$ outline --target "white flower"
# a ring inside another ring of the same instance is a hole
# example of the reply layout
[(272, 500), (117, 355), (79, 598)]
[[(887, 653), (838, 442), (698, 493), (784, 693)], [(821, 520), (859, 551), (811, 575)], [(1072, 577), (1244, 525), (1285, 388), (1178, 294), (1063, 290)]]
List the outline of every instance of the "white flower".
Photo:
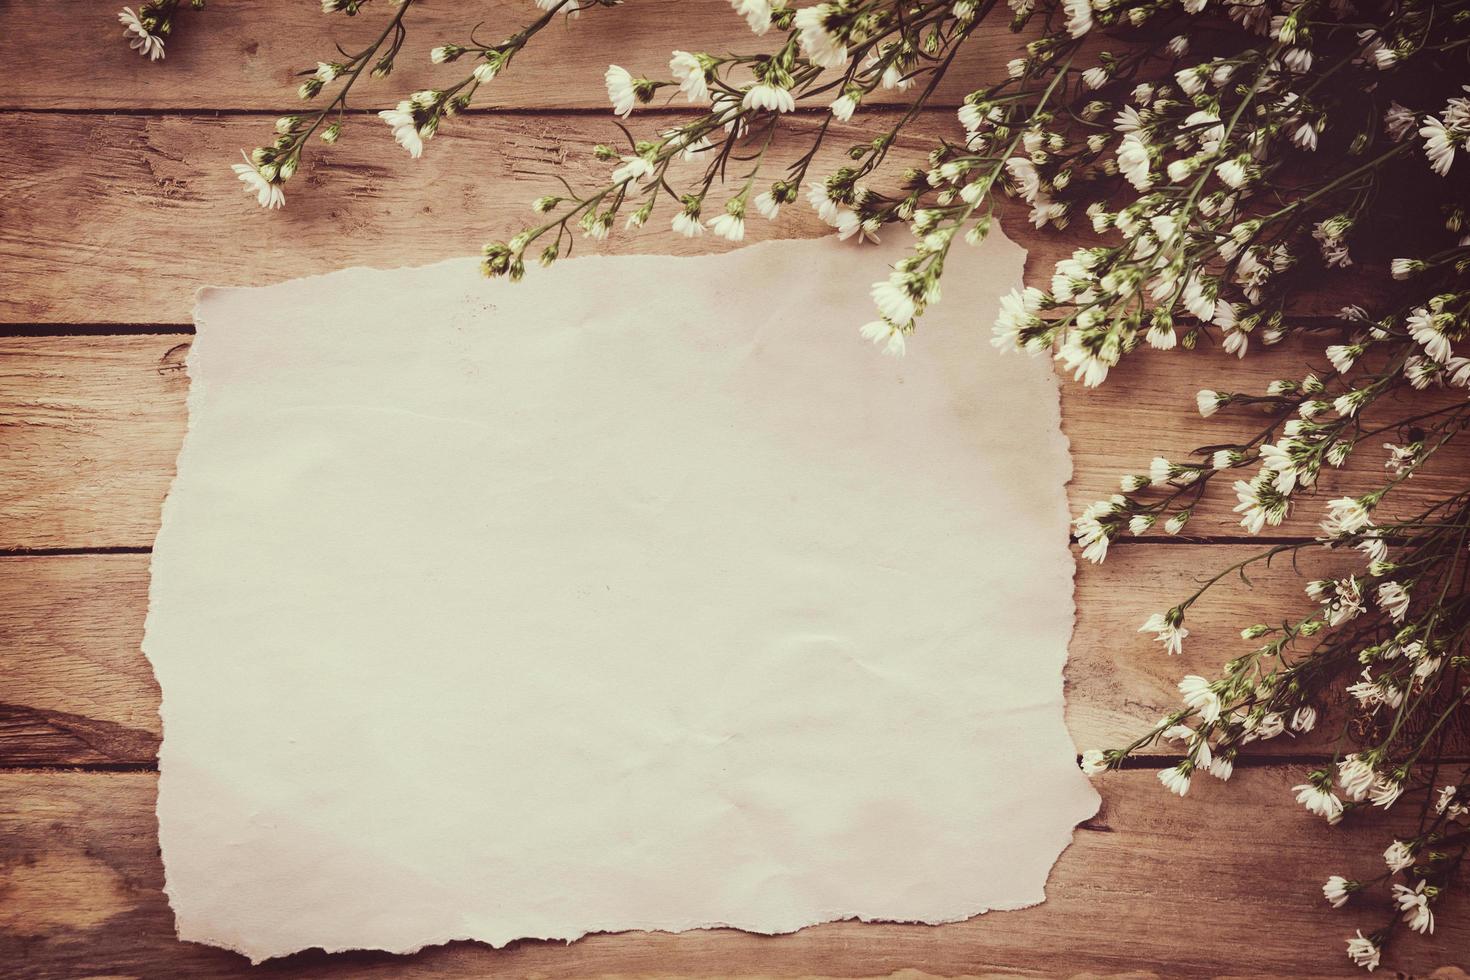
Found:
[(1370, 563), (1386, 561), (1388, 550), (1387, 543), (1373, 531), (1373, 536), (1366, 536), (1353, 546), (1364, 553)]
[(741, 104), (744, 109), (757, 109), (773, 111), (780, 113), (795, 111), (795, 101), (789, 89), (766, 81), (755, 84), (745, 91)]
[(1313, 814), (1324, 817), (1331, 825), (1340, 822), (1343, 811), (1342, 801), (1329, 790), (1325, 790), (1311, 783), (1305, 783), (1292, 787), (1297, 802)]
[(1395, 623), (1401, 623), (1406, 615), (1410, 602), (1409, 592), (1399, 582), (1388, 581), (1380, 584), (1377, 590), (1377, 597), (1379, 605), (1387, 612)]
[(1018, 190), (1025, 201), (1029, 203), (1036, 203), (1040, 188), (1040, 178), (1035, 166), (1030, 159), (1020, 156), (1008, 158), (1005, 164), (1006, 172), (1016, 184)]
[(636, 92), (633, 78), (628, 71), (617, 65), (609, 65), (604, 75), (606, 88), (615, 115), (626, 118), (632, 111), (636, 102)]
[(679, 89), (690, 103), (705, 101), (708, 97), (708, 88), (705, 67), (698, 57), (686, 51), (674, 50), (669, 63), (670, 72), (679, 85)]
[(277, 209), (283, 206), (285, 201), (283, 190), (279, 183), (267, 179), (251, 162), (248, 156), (245, 156), (245, 163), (232, 165), (232, 169), (245, 186), (246, 192), (256, 194), (257, 203), (263, 208)]
[(839, 68), (846, 64), (848, 56), (845, 45), (839, 37), (827, 31), (825, 21), (828, 15), (836, 10), (832, 4), (823, 3), (796, 11), (792, 21), (799, 34), (799, 43), (803, 53), (812, 64), (822, 68)]
[(1125, 134), (1117, 150), (1117, 159), (1119, 170), (1136, 190), (1147, 191), (1152, 187), (1152, 179), (1150, 175), (1150, 161), (1147, 145), (1135, 131)]
[(1003, 349), (1013, 349), (1018, 346), (1020, 331), (1034, 326), (1040, 322), (1036, 315), (1045, 294), (1034, 287), (1026, 287), (1023, 291), (1013, 289), (1001, 299), (999, 312), (993, 327), (993, 344)]
[(1066, 29), (1073, 38), (1077, 38), (1088, 32), (1093, 26), (1093, 19), (1092, 6), (1090, 0), (1063, 0), (1063, 9), (1067, 16)]
[(129, 38), (129, 47), (151, 61), (156, 61), (165, 58), (164, 45), (162, 38), (149, 32), (138, 15), (129, 7), (124, 7), (117, 15), (119, 22), (125, 27), (125, 36)]
[(1267, 740), (1276, 738), (1285, 731), (1285, 718), (1280, 712), (1272, 712), (1264, 715), (1252, 724), (1248, 722), (1247, 727), (1252, 737)]
[[(1389, 702), (1388, 689), (1382, 684), (1372, 678), (1370, 669), (1365, 667), (1361, 676), (1362, 680), (1345, 688), (1346, 692), (1356, 699), (1360, 708), (1370, 708), (1375, 710), (1378, 706)], [(1395, 690), (1395, 704), (1402, 696)]]
[(718, 236), (733, 242), (738, 242), (744, 239), (745, 228), (743, 215), (727, 211), (708, 221), (709, 228)]
[(849, 94), (844, 94), (830, 104), (830, 112), (838, 121), (845, 122), (850, 120), (858, 105), (858, 100)]
[(1100, 774), (1107, 769), (1105, 754), (1101, 749), (1088, 749), (1081, 754), (1080, 767), (1085, 774), (1092, 776)]
[(1156, 639), (1165, 646), (1166, 653), (1171, 656), (1181, 653), (1183, 640), (1188, 637), (1189, 631), (1178, 621), (1172, 621), (1166, 614), (1153, 613), (1137, 632), (1152, 632), (1156, 634)]
[(1313, 53), (1309, 49), (1294, 47), (1284, 53), (1282, 60), (1287, 69), (1295, 74), (1304, 74), (1311, 69), (1314, 59)]
[(690, 238), (698, 237), (703, 234), (704, 228), (699, 219), (698, 214), (691, 214), (687, 211), (679, 211), (671, 221), (671, 229), (685, 237)]
[(1101, 87), (1106, 84), (1109, 78), (1109, 74), (1106, 69), (1099, 66), (1095, 66), (1087, 69), (1082, 73), (1082, 80), (1087, 89), (1096, 89)]
[(1217, 114), (1203, 110), (1197, 110), (1186, 117), (1184, 124), (1185, 129), (1189, 130), (1198, 141), (1202, 152), (1211, 155), (1217, 151), (1221, 140), (1225, 138), (1225, 126)]
[(1446, 176), (1451, 168), (1454, 159), (1456, 135), (1450, 133), (1445, 124), (1435, 116), (1426, 116), (1418, 134), (1425, 139), (1424, 149), (1432, 170), (1440, 176)]
[(1371, 972), (1379, 965), (1381, 953), (1380, 947), (1370, 939), (1363, 936), (1360, 929), (1355, 936), (1347, 940), (1347, 955), (1354, 964)]
[(1400, 257), (1392, 259), (1390, 265), (1391, 276), (1396, 280), (1406, 280), (1421, 270), (1423, 264), (1418, 260)]
[(1217, 304), (1216, 287), (1212, 280), (1202, 281), (1197, 273), (1187, 279), (1180, 299), (1190, 314), (1201, 320), (1208, 320), (1213, 314)]
[(1458, 787), (1454, 785), (1445, 785), (1440, 791), (1435, 803), (1435, 811), (1437, 815), (1447, 815), (1452, 819), (1470, 813), (1470, 807), (1456, 802)]
[(1218, 695), (1210, 688), (1210, 682), (1203, 677), (1196, 675), (1187, 675), (1178, 683), (1178, 689), (1187, 705), (1198, 712), (1201, 721), (1206, 724), (1214, 723), (1220, 717), (1221, 705)]
[(1323, 601), (1328, 613), (1329, 625), (1336, 626), (1351, 620), (1363, 612), (1365, 608), (1356, 577), (1350, 575), (1348, 578), (1332, 583), (1332, 593)]
[(1211, 760), (1208, 766), (1209, 774), (1222, 781), (1228, 781), (1233, 774), (1233, 761), (1230, 755), (1218, 755)]
[(855, 236), (858, 243), (869, 241), (877, 243), (881, 241), (878, 232), (881, 226), (880, 222), (876, 218), (860, 219), (856, 212), (844, 208), (839, 214), (836, 226), (839, 240), (846, 240)]
[(770, 0), (731, 0), (731, 4), (735, 11), (746, 20), (748, 26), (756, 35), (763, 35), (769, 30), (772, 12), (772, 5)]
[(418, 159), (422, 155), (424, 137), (415, 119), (415, 103), (409, 99), (398, 103), (395, 109), (379, 111), (378, 115), (392, 130), (395, 141), (407, 151), (411, 158)]
[(776, 220), (779, 214), (781, 202), (776, 199), (771, 192), (767, 191), (755, 196), (753, 203), (758, 213), (769, 220)]
[(1191, 784), (1190, 765), (1187, 761), (1176, 766), (1161, 770), (1157, 774), (1157, 778), (1169, 791), (1183, 798), (1187, 794)]
[(1377, 775), (1372, 765), (1355, 753), (1350, 753), (1338, 765), (1338, 780), (1345, 796), (1350, 800), (1359, 801), (1364, 799), (1376, 780)]
[(1126, 503), (1125, 498), (1117, 494), (1112, 499), (1096, 502), (1088, 506), (1080, 516), (1073, 521), (1078, 543), (1083, 548), (1083, 558), (1096, 564), (1104, 561), (1108, 550), (1111, 529), (1098, 519), (1107, 516)]
[(1389, 107), (1385, 112), (1383, 122), (1385, 132), (1393, 142), (1400, 142), (1414, 127), (1417, 117), (1414, 112), (1395, 101), (1391, 101)]
[(1197, 164), (1194, 157), (1184, 157), (1170, 162), (1166, 168), (1166, 173), (1172, 183), (1179, 183), (1185, 181), (1195, 171)]
[(611, 176), (613, 183), (633, 182), (652, 175), (655, 171), (655, 165), (643, 156), (622, 156), (620, 166), (614, 169)]
[(1331, 500), (1328, 504), (1328, 517), (1322, 524), (1323, 530), (1330, 536), (1355, 533), (1372, 525), (1371, 517), (1366, 507), (1357, 498), (1343, 497)]
[(1062, 362), (1066, 371), (1072, 374), (1074, 380), (1082, 382), (1085, 387), (1095, 388), (1104, 382), (1111, 367), (1117, 363), (1118, 353), (1115, 349), (1109, 350), (1106, 346), (1101, 350), (1097, 349), (1084, 338), (1081, 330), (1075, 328), (1068, 331), (1061, 346), (1056, 355), (1056, 359)]
[(1192, 96), (1197, 95), (1204, 90), (1205, 86), (1204, 76), (1199, 67), (1191, 67), (1175, 72), (1175, 81), (1186, 94)]
[(1114, 127), (1116, 131), (1126, 134), (1140, 132), (1145, 125), (1142, 115), (1133, 105), (1125, 105), (1114, 119)]
[(1352, 890), (1348, 880), (1339, 875), (1330, 876), (1322, 887), (1324, 898), (1335, 908), (1341, 908), (1348, 900)]
[(1391, 873), (1400, 872), (1414, 863), (1414, 852), (1407, 844), (1399, 840), (1394, 840), (1388, 848), (1384, 851), (1383, 856), (1386, 865)]
[(1429, 906), (1429, 895), (1425, 894), (1426, 881), (1421, 878), (1414, 889), (1398, 884), (1393, 885), (1393, 895), (1403, 916), (1403, 920), (1413, 931), (1432, 934), (1434, 930), (1434, 918)]
[(1221, 406), (1225, 400), (1218, 392), (1208, 389), (1202, 389), (1196, 393), (1196, 403), (1200, 416), (1208, 418), (1215, 414)]
[(817, 211), (820, 218), (829, 225), (835, 226), (840, 210), (840, 204), (830, 197), (824, 183), (810, 183), (808, 193), (808, 200)]
[(1349, 371), (1354, 363), (1357, 355), (1362, 352), (1362, 348), (1355, 345), (1331, 345), (1326, 348), (1326, 355), (1335, 370), (1342, 374)]
[(1429, 357), (1442, 364), (1448, 362), (1454, 353), (1448, 338), (1444, 336), (1435, 317), (1426, 308), (1420, 307), (1412, 310), (1411, 314), (1406, 321), (1406, 326), (1412, 338), (1423, 346)]
[(1242, 515), (1240, 524), (1252, 534), (1260, 533), (1264, 526), (1279, 526), (1289, 511), (1289, 499), (1276, 490), (1273, 480), (1264, 475), (1259, 475), (1251, 481), (1236, 481), (1233, 487), (1239, 503), (1232, 510)]
[(860, 335), (876, 344), (884, 344), (885, 353), (895, 356), (902, 356), (906, 349), (906, 343), (904, 335), (901, 329), (885, 320), (877, 320), (863, 325), (860, 329)]
[(1301, 733), (1307, 733), (1315, 728), (1317, 720), (1317, 710), (1310, 706), (1301, 706), (1295, 710), (1292, 716), (1290, 726), (1295, 731)]
[(1237, 158), (1232, 158), (1217, 165), (1215, 169), (1216, 176), (1224, 183), (1233, 189), (1240, 189), (1247, 182), (1247, 171), (1245, 165)]
[(917, 303), (908, 285), (908, 279), (903, 273), (894, 272), (889, 279), (873, 284), (870, 291), (871, 296), (879, 310), (889, 322), (902, 325), (912, 321), (917, 311)]

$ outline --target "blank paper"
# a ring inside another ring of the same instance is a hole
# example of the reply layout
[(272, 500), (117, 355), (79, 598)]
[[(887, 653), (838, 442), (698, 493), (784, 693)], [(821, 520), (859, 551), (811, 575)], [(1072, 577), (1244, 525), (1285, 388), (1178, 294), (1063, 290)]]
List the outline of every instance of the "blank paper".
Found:
[(168, 890), (181, 938), (229, 947), (259, 960), (310, 947), (408, 950), (451, 940), (573, 939), (588, 932), (729, 927), (774, 934), (833, 919), (941, 922), (1039, 903), (1050, 867), (1097, 804), (1063, 723), (1062, 672), (1074, 614), (1065, 486), (1071, 471), (1054, 378), (1045, 360), (999, 355), (986, 341), (999, 296), (1019, 283), (1024, 252), (1000, 236), (951, 256), (944, 290), (902, 359), (886, 356), (857, 335), (871, 311), (866, 287), (906, 252), (903, 242), (861, 252), (830, 241), (770, 243), (710, 258), (606, 257), (566, 260), (517, 284), (479, 279), (472, 259), (398, 271), (358, 269), (268, 287), (203, 290), (190, 356), (189, 428), (156, 542), (145, 648), (164, 691), (159, 819)]

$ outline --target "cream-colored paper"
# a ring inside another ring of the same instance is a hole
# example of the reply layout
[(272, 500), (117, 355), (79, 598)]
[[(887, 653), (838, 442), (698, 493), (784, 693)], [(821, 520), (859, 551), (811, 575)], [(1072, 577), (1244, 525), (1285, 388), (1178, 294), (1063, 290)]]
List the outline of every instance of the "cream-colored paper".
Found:
[(957, 248), (938, 304), (902, 359), (885, 356), (856, 335), (870, 311), (867, 287), (904, 243), (859, 253), (831, 241), (773, 243), (707, 258), (623, 257), (565, 261), (518, 284), (480, 280), (471, 260), (393, 271), (354, 270), (263, 288), (205, 290), (190, 357), (190, 427), (157, 541), (145, 649), (163, 686), (159, 819), (168, 890), (181, 938), (231, 947), (258, 961), (308, 947), (408, 950), (456, 939), (574, 938), (592, 931), (730, 926), (771, 934), (839, 918), (940, 922), (1040, 903), (1049, 868), (1097, 803), (1063, 724), (1062, 671), (1074, 613), (1064, 485), (1071, 473), (1054, 380), (1045, 361), (995, 353), (986, 341), (998, 297), (1020, 281), (1023, 251), (997, 235), (980, 249)]

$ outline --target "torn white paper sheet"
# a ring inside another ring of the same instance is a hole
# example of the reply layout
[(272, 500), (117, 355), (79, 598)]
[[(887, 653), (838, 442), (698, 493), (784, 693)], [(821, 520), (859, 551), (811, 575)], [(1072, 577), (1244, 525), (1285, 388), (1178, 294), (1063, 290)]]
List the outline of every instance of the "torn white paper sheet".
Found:
[(406, 951), (463, 937), (500, 945), (525, 936), (571, 940), (588, 932), (729, 926), (771, 934), (839, 918), (939, 922), (1039, 903), (1050, 867), (1097, 802), (1063, 724), (1062, 670), (1074, 612), (1064, 485), (1071, 473), (1054, 380), (1046, 360), (996, 354), (987, 341), (999, 296), (1020, 282), (1023, 251), (996, 234), (982, 248), (954, 250), (944, 291), (903, 358), (886, 357), (856, 334), (871, 314), (868, 287), (904, 245), (857, 251), (830, 241), (773, 243), (706, 258), (624, 257), (569, 260), (518, 283), (482, 281), (472, 260), (394, 271), (352, 270), (265, 288), (205, 290), (190, 357), (190, 427), (156, 545), (145, 647), (164, 691), (159, 820), (168, 891), (181, 938), (229, 947), (259, 960), (310, 947)]

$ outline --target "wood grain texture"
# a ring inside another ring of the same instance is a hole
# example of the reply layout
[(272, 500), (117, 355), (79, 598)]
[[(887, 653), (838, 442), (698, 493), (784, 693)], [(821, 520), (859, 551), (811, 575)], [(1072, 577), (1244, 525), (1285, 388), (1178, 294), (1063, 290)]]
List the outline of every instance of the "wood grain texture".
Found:
[[(445, 128), (422, 161), (410, 161), (371, 116), (354, 116), (339, 147), (313, 154), (290, 188), (285, 212), (260, 214), (228, 169), (241, 150), (267, 139), (274, 115), (296, 109), (294, 73), (330, 51), (315, 4), (213, 3), (204, 14), (183, 13), (165, 63), (147, 66), (123, 44), (113, 5), (56, 0), (46, 5), (0, 4), (0, 163), (0, 342), (0, 549), (147, 549), (184, 428), (186, 329), (196, 288), (206, 284), (257, 284), (357, 264), (392, 266), (466, 254), (523, 226), (529, 201), (564, 179), (585, 190), (606, 179), (589, 148), (618, 134), (607, 114), (600, 75), (608, 60), (656, 74), (672, 47), (744, 48), (754, 43), (723, 0), (640, 0), (549, 30), (470, 114)], [(1318, 755), (1323, 741), (1273, 741), (1226, 786), (1202, 778), (1187, 801), (1168, 799), (1147, 770), (1119, 773), (1100, 783), (1106, 805), (1056, 866), (1045, 905), (942, 927), (837, 923), (774, 939), (727, 931), (593, 936), (571, 945), (523, 942), (500, 952), (464, 942), (406, 957), (308, 953), (252, 970), (236, 955), (174, 940), (158, 853), (151, 772), (56, 771), (54, 767), (149, 768), (159, 743), (158, 688), (139, 650), (148, 586), (148, 554), (0, 555), (0, 910), (0, 976), (31, 977), (710, 977), (1213, 976), (1352, 976), (1340, 940), (1379, 915), (1332, 913), (1316, 889), (1325, 874), (1376, 871), (1381, 835), (1328, 829), (1298, 811), (1287, 793), (1301, 766), (1272, 767), (1269, 754)], [(1241, 544), (1119, 546), (1104, 566), (1079, 569), (1077, 630), (1068, 667), (1069, 726), (1082, 747), (1122, 740), (1173, 703), (1179, 675), (1210, 670), (1245, 647), (1234, 633), (1244, 620), (1281, 617), (1300, 599), (1301, 577), (1284, 562), (1198, 606), (1184, 656), (1167, 659), (1136, 624), (1182, 596), (1196, 576), (1255, 550)], [(1075, 505), (1112, 491), (1118, 473), (1247, 431), (1249, 419), (1198, 420), (1190, 411), (1196, 387), (1252, 388), (1321, 360), (1320, 346), (1297, 345), (1261, 360), (1145, 355), (1095, 393), (1067, 386), (1063, 408), (1077, 466)], [(413, 39), (391, 79), (362, 89), (362, 111), (458, 73), (425, 63), (429, 45), (462, 37), (463, 4), (420, 0)], [(1470, 920), (1463, 898), (1442, 906), (1433, 943), (1413, 939), (1390, 957), (1390, 966), (1421, 973), (1466, 957)], [(1038, 235), (1008, 206), (1005, 225), (1029, 252), (1028, 281), (1043, 283), (1056, 259), (1095, 240), (1085, 227)], [(938, 96), (953, 105), (974, 79), (998, 75), (1018, 39), (987, 27)], [(1297, 299), (1301, 315), (1324, 314), (1374, 295), (1357, 269)], [(895, 167), (920, 160), (935, 139), (958, 131), (949, 110), (923, 113), (892, 155)], [(600, 249), (676, 254), (729, 247), (648, 230)], [(482, 0), (473, 16), (494, 37), (534, 13), (525, 0)], [(803, 205), (774, 225), (752, 221), (752, 240), (826, 233)], [(1463, 481), (1470, 459), (1459, 453), (1412, 485), (1417, 498)], [(824, 174), (885, 110), (874, 109), (842, 128), (816, 168)], [(371, 6), (360, 18), (326, 20), (342, 43), (359, 44), (382, 20)], [(1224, 538), (1234, 533), (1227, 502), (1200, 513), (1189, 531)], [(678, 104), (634, 115), (635, 133), (678, 117)], [(1335, 486), (1352, 489), (1382, 464), (1371, 458)], [(1300, 513), (1284, 533), (1310, 534), (1316, 514)], [(796, 152), (796, 137), (776, 147), (777, 161)], [(1449, 967), (1439, 980), (1468, 980)], [(1325, 570), (1316, 555), (1302, 573)]]
[[(151, 547), (186, 425), (187, 376), (182, 365), (191, 338), (178, 335), (0, 337), (0, 543), (0, 549)], [(1197, 447), (1240, 439), (1260, 429), (1259, 418), (1248, 412), (1199, 419), (1193, 405), (1196, 390), (1229, 382), (1239, 390), (1261, 390), (1272, 377), (1299, 376), (1314, 359), (1312, 347), (1295, 343), (1239, 362), (1217, 351), (1159, 353), (1146, 350), (1124, 364), (1104, 386), (1093, 391), (1067, 381), (1062, 386), (1063, 427), (1071, 442), (1075, 471), (1070, 491), (1074, 512), (1116, 491), (1120, 475), (1147, 471), (1150, 456), (1158, 452), (1182, 460)], [(1453, 445), (1385, 503), (1384, 512), (1418, 510), (1435, 495), (1460, 486), (1470, 469), (1470, 447)], [(1242, 537), (1227, 480), (1209, 491), (1186, 530), (1191, 535)], [(1382, 479), (1382, 437), (1371, 442), (1350, 467), (1323, 477), (1322, 494), (1360, 493)], [(1322, 506), (1305, 500), (1275, 534), (1313, 535)], [(871, 354), (854, 338), (854, 357)]]
[[(1332, 910), (1320, 899), (1319, 884), (1329, 873), (1371, 874), (1380, 861), (1381, 835), (1329, 828), (1300, 810), (1289, 798), (1294, 770), (1270, 768), (1240, 772), (1229, 784), (1210, 783), (1185, 800), (1165, 799), (1150, 771), (1123, 772), (1099, 781), (1103, 811), (1082, 827), (1052, 872), (1044, 905), (941, 926), (835, 923), (776, 938), (728, 930), (594, 935), (570, 944), (524, 941), (498, 951), (471, 942), (431, 948), (409, 957), (306, 952), (248, 971), (243, 957), (174, 939), (154, 834), (155, 777), (151, 774), (0, 773), (0, 962), (24, 977), (134, 976), (411, 977), (826, 977), (913, 976), (1095, 976), (1137, 971), (1129, 975), (1351, 977), (1342, 937), (1379, 919), (1377, 909)], [(1437, 908), (1437, 931), (1431, 943), (1411, 934), (1389, 956), (1390, 967), (1423, 973), (1456, 960), (1470, 947), (1470, 923), (1463, 895), (1452, 895)]]
[[(324, 16), (315, 3), (214, 3), (203, 14), (180, 13), (163, 62), (149, 65), (127, 47), (113, 7), (85, 0), (50, 0), (45, 19), (27, 15), (22, 5), (0, 6), (0, 65), (27, 65), (0, 94), (0, 108), (197, 110), (202, 108), (297, 111), (298, 72), (337, 57), (334, 42), (353, 52), (372, 42), (391, 13), (381, 5), (367, 5), (358, 17)], [(633, 0), (616, 9), (587, 11), (574, 21), (552, 23), (518, 56), (509, 71), (482, 90), (476, 106), (601, 110), (609, 105), (602, 74), (612, 61), (635, 73), (666, 80), (671, 49), (717, 53), (773, 51), (776, 35), (756, 38), (726, 0)], [(496, 43), (541, 14), (528, 0), (482, 0), (473, 4), (418, 0), (405, 21), (410, 36), (388, 80), (362, 80), (354, 106), (382, 108), (416, 90), (453, 84), (469, 74), (473, 61), (437, 66), (429, 64), (429, 49), (443, 42), (465, 42), (472, 27), (483, 41)], [(985, 21), (935, 93), (940, 105), (955, 105), (984, 78), (1005, 77), (1005, 66), (1038, 31), (1034, 24), (1024, 36), (1011, 33), (1003, 17)], [(907, 100), (901, 93), (879, 91), (868, 101), (881, 103)], [(55, 44), (54, 23), (66, 22), (70, 43)]]
[[(230, 170), (241, 151), (271, 137), (272, 118), (260, 116), (186, 117), (0, 113), (0, 126), (25, 137), (0, 142), (0, 270), (0, 324), (189, 324), (195, 291), (202, 285), (259, 284), (356, 265), (391, 267), (477, 253), (486, 240), (509, 237), (530, 222), (530, 201), (559, 189), (558, 176), (584, 192), (606, 184), (609, 169), (590, 153), (597, 141), (623, 139), (611, 118), (491, 114), (456, 121), (442, 129), (421, 160), (410, 160), (376, 119), (356, 119), (336, 148), (312, 154), (288, 187), (283, 211), (261, 213)], [(1097, 240), (1086, 222), (1074, 222), (1066, 232), (1029, 233), (1023, 208), (1003, 204), (1006, 226), (1029, 251), (1028, 278), (1046, 283), (1057, 260)], [(618, 233), (600, 248), (578, 242), (577, 252), (707, 253), (733, 247), (708, 235), (691, 242), (671, 234), (666, 213), (637, 234)], [(916, 119), (889, 157), (888, 182), (904, 166), (921, 162), (938, 137), (960, 135), (951, 112), (931, 111)], [(1347, 301), (1367, 301), (1366, 279), (1358, 269), (1323, 279), (1323, 290), (1303, 294), (1295, 304), (1300, 314), (1334, 313)], [(829, 232), (804, 202), (786, 208), (779, 222), (752, 219), (747, 225), (749, 240), (818, 236)], [(846, 147), (873, 134), (858, 121), (834, 128), (812, 174), (825, 175), (838, 165)], [(770, 153), (777, 169), (807, 147), (799, 134), (813, 125), (805, 118)], [(668, 117), (639, 123), (644, 132), (667, 125)], [(874, 263), (873, 279), (886, 277), (886, 268)]]
[[(148, 554), (0, 557), (0, 687), (0, 765), (150, 765), (154, 760), (160, 735), (158, 687), (140, 649), (148, 592)], [(1184, 674), (1213, 672), (1226, 660), (1250, 648), (1237, 634), (1243, 623), (1278, 621), (1305, 607), (1304, 581), (1352, 563), (1352, 557), (1310, 555), (1294, 570), (1287, 556), (1250, 575), (1250, 585), (1231, 577), (1194, 608), (1187, 623), (1192, 633), (1183, 655), (1168, 658), (1150, 636), (1136, 632), (1141, 621), (1184, 597), (1201, 574), (1213, 573), (1258, 551), (1254, 547), (1199, 546), (1120, 548), (1103, 566), (1082, 565), (1076, 581), (1077, 622), (1066, 671), (1068, 723), (1076, 743), (1082, 747), (1122, 745), (1179, 703), (1175, 685)], [(1283, 738), (1251, 746), (1251, 755), (1294, 755), (1332, 750), (1329, 737)], [(1341, 730), (1324, 721), (1319, 737)], [(1162, 746), (1161, 755), (1178, 752), (1174, 746)]]

